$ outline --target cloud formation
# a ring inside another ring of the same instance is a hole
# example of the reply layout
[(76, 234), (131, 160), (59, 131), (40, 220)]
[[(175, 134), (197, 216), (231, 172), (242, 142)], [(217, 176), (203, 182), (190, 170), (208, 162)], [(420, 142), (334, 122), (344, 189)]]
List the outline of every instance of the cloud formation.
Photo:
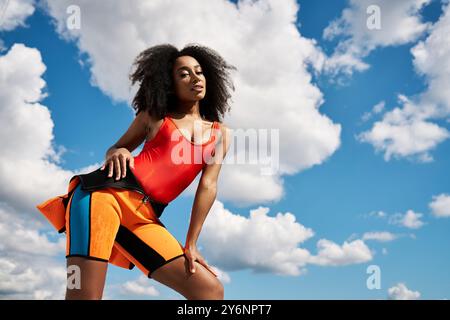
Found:
[(419, 291), (413, 291), (407, 288), (405, 284), (403, 283), (398, 283), (392, 287), (388, 289), (388, 298), (392, 300), (415, 300), (419, 299), (421, 295)]
[(414, 41), (427, 30), (429, 24), (421, 21), (420, 10), (431, 1), (429, 0), (402, 0), (398, 1), (380, 0), (350, 0), (349, 6), (344, 9), (340, 17), (334, 20), (324, 29), (323, 36), (325, 40), (340, 39), (333, 53), (325, 62), (325, 70), (333, 75), (341, 73), (350, 75), (355, 71), (364, 71), (370, 67), (364, 60), (375, 48), (401, 45)]
[(0, 31), (10, 31), (20, 26), (25, 26), (25, 22), (27, 18), (33, 14), (35, 10), (34, 5), (34, 0), (15, 0), (13, 1), (2, 1), (0, 4)]
[(429, 34), (426, 39), (418, 42), (411, 50), (413, 58), (413, 64), (417, 73), (423, 78), (426, 84), (426, 89), (413, 97), (408, 97), (401, 94), (398, 97), (398, 106), (386, 112), (380, 120), (375, 122), (371, 129), (361, 133), (357, 137), (360, 141), (372, 144), (376, 151), (384, 152), (384, 160), (389, 161), (392, 157), (399, 158), (405, 158), (422, 162), (430, 162), (434, 160), (430, 152), (450, 137), (450, 131), (444, 126), (436, 122), (440, 120), (450, 119), (450, 94), (447, 88), (450, 81), (450, 41), (448, 35), (450, 31), (450, 5), (447, 1), (443, 6), (443, 12), (438, 21), (429, 28)]
[(318, 253), (314, 255), (299, 246), (314, 236), (313, 230), (304, 226), (296, 221), (296, 216), (289, 212), (283, 213), (279, 212), (273, 217), (268, 215), (269, 208), (260, 206), (251, 210), (248, 218), (225, 209), (221, 201), (215, 201), (205, 222), (200, 239), (206, 254), (212, 262), (227, 271), (250, 269), (255, 273), (270, 272), (280, 275), (296, 276), (304, 273), (306, 264), (314, 264), (324, 266), (337, 266), (361, 263), (369, 261), (373, 258), (372, 252), (362, 240), (358, 239), (340, 245), (326, 239), (320, 239), (317, 243)]
[(414, 229), (418, 229), (422, 227), (425, 223), (420, 219), (424, 216), (423, 215), (422, 213), (417, 213), (412, 210), (408, 210), (405, 214), (400, 213), (396, 213), (390, 216), (389, 219), (389, 223), (402, 226), (407, 228)]
[(431, 213), (436, 217), (450, 217), (450, 195), (443, 193), (436, 196), (433, 196), (433, 200), (429, 203), (429, 206), (431, 210)]

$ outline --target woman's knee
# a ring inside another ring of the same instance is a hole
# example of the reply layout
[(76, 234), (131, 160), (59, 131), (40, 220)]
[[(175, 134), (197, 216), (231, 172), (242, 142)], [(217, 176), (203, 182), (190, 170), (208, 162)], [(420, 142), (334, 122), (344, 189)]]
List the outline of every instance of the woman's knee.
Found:
[(188, 262), (184, 256), (174, 260), (159, 268), (151, 274), (151, 278), (171, 288), (181, 294), (189, 300), (206, 299), (223, 299), (224, 295), (224, 288), (221, 282), (209, 271), (203, 266), (197, 262), (197, 270), (195, 274), (190, 274), (188, 270)]
[(214, 279), (205, 280), (189, 288), (188, 293), (186, 298), (190, 300), (206, 299), (211, 300), (224, 300), (224, 288), (221, 282), (216, 278), (212, 278)]
[(213, 299), (222, 300), (224, 299), (224, 288), (222, 283), (217, 279), (212, 287), (212, 293)]

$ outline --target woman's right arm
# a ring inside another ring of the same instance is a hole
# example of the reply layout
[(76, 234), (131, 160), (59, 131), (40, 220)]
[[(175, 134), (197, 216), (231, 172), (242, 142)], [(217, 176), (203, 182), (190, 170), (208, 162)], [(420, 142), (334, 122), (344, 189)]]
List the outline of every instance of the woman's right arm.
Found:
[(129, 161), (130, 167), (134, 167), (134, 159), (131, 153), (134, 150), (144, 141), (147, 135), (148, 127), (150, 121), (150, 117), (147, 111), (143, 111), (138, 113), (128, 129), (116, 143), (107, 150), (105, 162), (101, 168), (103, 170), (109, 166), (109, 170), (108, 177), (112, 177), (114, 172), (117, 180), (126, 176), (126, 162)]

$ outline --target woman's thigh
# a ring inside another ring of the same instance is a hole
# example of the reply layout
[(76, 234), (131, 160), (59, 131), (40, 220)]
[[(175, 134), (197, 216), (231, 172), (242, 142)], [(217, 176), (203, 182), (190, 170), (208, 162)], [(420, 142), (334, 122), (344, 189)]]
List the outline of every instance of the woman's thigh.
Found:
[(189, 270), (188, 262), (184, 255), (165, 264), (151, 273), (151, 278), (169, 287), (178, 292), (188, 299), (223, 299), (224, 293), (223, 285), (215, 275), (214, 275), (202, 265), (196, 261), (196, 269), (195, 273), (191, 273)]
[(116, 239), (115, 247), (147, 276), (169, 287), (178, 292), (188, 299), (223, 299), (223, 287), (221, 283), (213, 274), (196, 261), (196, 272), (192, 274), (189, 272), (187, 262), (182, 244), (161, 224), (156, 221), (137, 226), (120, 226)]
[(94, 299), (102, 299), (108, 264), (107, 262), (94, 260), (81, 257), (69, 257), (67, 260), (67, 279), (66, 298), (67, 300)]

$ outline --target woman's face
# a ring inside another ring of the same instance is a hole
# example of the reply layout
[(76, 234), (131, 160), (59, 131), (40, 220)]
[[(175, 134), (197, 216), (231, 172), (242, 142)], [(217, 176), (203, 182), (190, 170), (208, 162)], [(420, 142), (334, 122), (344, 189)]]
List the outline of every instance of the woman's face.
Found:
[[(180, 101), (197, 101), (204, 98), (206, 91), (206, 80), (200, 65), (197, 60), (190, 56), (180, 56), (175, 61), (173, 69), (173, 74), (175, 93)], [(200, 86), (197, 88), (194, 86)]]

